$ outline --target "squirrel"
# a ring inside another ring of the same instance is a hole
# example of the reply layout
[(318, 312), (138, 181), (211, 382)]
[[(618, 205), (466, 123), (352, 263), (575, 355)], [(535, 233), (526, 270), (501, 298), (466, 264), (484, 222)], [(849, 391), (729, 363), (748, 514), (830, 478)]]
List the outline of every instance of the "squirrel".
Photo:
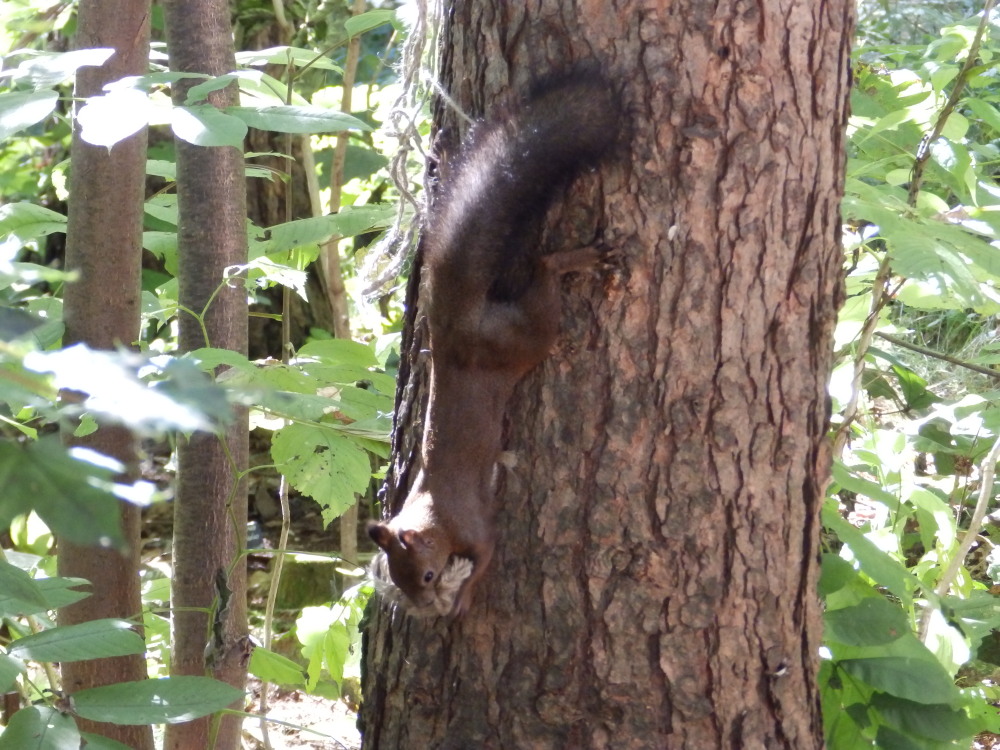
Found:
[(525, 101), (475, 126), (444, 178), (441, 193), (430, 210), (422, 247), (431, 367), (429, 397), (421, 449), (421, 469), (398, 514), (386, 522), (369, 524), (368, 533), (381, 550), (372, 571), (384, 580), (386, 572), (413, 614), (462, 614), (469, 608), (473, 589), (489, 565), (495, 546), (493, 476), (502, 451), (502, 429), (506, 405), (517, 382), (548, 355), (558, 333), (561, 305), (559, 281), (564, 273), (592, 268), (603, 255), (596, 247), (542, 254), (540, 244), (545, 215), (556, 193), (584, 169), (596, 164), (618, 137), (621, 117), (618, 96), (609, 83), (594, 71), (580, 71), (538, 84)]

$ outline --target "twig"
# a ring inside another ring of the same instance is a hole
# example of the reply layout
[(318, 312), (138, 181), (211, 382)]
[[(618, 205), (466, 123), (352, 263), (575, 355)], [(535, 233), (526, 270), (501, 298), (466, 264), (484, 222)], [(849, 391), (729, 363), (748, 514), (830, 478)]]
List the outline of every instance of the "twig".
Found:
[(961, 367), (974, 371), (1000, 381), (1000, 372), (991, 369), (986, 367), (963, 361), (959, 359), (906, 341), (891, 335), (879, 332), (874, 335), (883, 339), (897, 346), (903, 347), (924, 355), (954, 364)]

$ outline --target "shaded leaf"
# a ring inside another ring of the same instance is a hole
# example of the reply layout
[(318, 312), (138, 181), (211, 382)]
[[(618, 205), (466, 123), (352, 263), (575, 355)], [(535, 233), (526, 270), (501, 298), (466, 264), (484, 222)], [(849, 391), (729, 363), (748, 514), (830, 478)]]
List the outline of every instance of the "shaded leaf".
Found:
[(199, 676), (176, 676), (167, 678), (121, 683), (83, 690), (72, 695), (74, 712), (83, 718), (126, 725), (136, 725), (183, 722), (209, 715), (243, 699), (245, 693), (227, 684), (211, 678)]
[(60, 626), (27, 636), (14, 642), (9, 649), (9, 653), (22, 658), (43, 661), (69, 662), (108, 657), (141, 654), (145, 651), (144, 641), (132, 628), (132, 624), (127, 621), (111, 618), (91, 621), (76, 625)]
[(843, 660), (838, 663), (839, 667), (880, 691), (921, 704), (953, 704), (961, 697), (947, 672), (936, 660), (902, 656), (888, 656)]
[(47, 706), (28, 706), (14, 713), (0, 738), (0, 750), (75, 750), (80, 747), (80, 734), (72, 717)]
[(863, 646), (885, 644), (897, 639), (910, 631), (908, 619), (900, 608), (881, 597), (867, 597), (856, 605), (826, 612), (824, 616), (825, 632), (824, 638), (850, 645)]

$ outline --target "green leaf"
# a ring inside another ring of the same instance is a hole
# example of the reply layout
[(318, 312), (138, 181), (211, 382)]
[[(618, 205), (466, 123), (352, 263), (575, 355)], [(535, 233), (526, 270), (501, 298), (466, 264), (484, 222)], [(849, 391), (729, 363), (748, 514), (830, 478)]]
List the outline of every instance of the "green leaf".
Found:
[(11, 657), (4, 654), (0, 654), (0, 693), (6, 693), (14, 686), (18, 677), (25, 672), (25, 667), (22, 661)]
[(825, 599), (832, 594), (842, 589), (858, 576), (851, 563), (835, 554), (829, 553), (824, 553), (821, 558), (821, 570), (818, 588), (820, 596)]
[(39, 661), (51, 661), (68, 662), (109, 657), (142, 654), (145, 650), (144, 640), (132, 629), (133, 625), (127, 621), (111, 618), (86, 622), (78, 625), (61, 626), (27, 636), (14, 642), (9, 649), (9, 654)]
[(312, 50), (287, 46), (278, 46), (262, 50), (236, 52), (236, 64), (250, 67), (268, 65), (287, 65), (290, 60), (298, 68), (303, 68), (308, 64), (310, 68), (322, 69), (342, 72), (342, 68), (334, 63), (331, 59)]
[(203, 676), (177, 676), (167, 678), (136, 681), (83, 690), (72, 695), (74, 712), (82, 718), (125, 725), (136, 725), (185, 722), (214, 713), (244, 699), (244, 692), (222, 682)]
[(947, 672), (936, 660), (902, 656), (888, 656), (841, 660), (837, 665), (853, 676), (881, 691), (922, 704), (951, 704), (959, 701), (960, 695)]
[(908, 619), (899, 606), (891, 603), (881, 596), (873, 596), (865, 599), (856, 605), (826, 612), (824, 616), (825, 631), (824, 638), (855, 646), (865, 646), (885, 644), (897, 639), (910, 631)]
[[(113, 48), (91, 48), (59, 53), (33, 51), (30, 58), (23, 61), (19, 64), (13, 76), (13, 80), (27, 80), (34, 88), (51, 87), (72, 80), (77, 70), (82, 67), (100, 67), (115, 53)], [(19, 49), (19, 53), (26, 52)]]
[(314, 340), (307, 343), (300, 348), (297, 353), (297, 359), (301, 360), (314, 359), (321, 363), (329, 365), (345, 365), (365, 369), (377, 366), (377, 359), (371, 346), (350, 340), (344, 339), (327, 339), (325, 340)]
[(238, 76), (234, 74), (225, 74), (207, 80), (192, 87), (188, 90), (185, 105), (197, 105), (198, 103), (205, 102), (209, 94), (218, 90), (224, 89), (238, 79)]
[(347, 32), (350, 37), (359, 35), (388, 23), (394, 23), (396, 16), (396, 11), (393, 9), (376, 9), (352, 17), (346, 20), (344, 25)]
[[(79, 344), (68, 348), (51, 352), (32, 352), (23, 359), (25, 367), (36, 372), (52, 372), (57, 388), (72, 390), (86, 395), (82, 408), (98, 417), (125, 424), (136, 430), (151, 430), (178, 429), (183, 431), (212, 430), (212, 424), (206, 415), (222, 416), (229, 410), (220, 410), (219, 396), (221, 392), (190, 364), (169, 359), (162, 373), (168, 378), (152, 388), (138, 376), (138, 369), (150, 365), (149, 359), (129, 352), (96, 351)], [(202, 392), (207, 387), (214, 403), (207, 401)]]
[(51, 530), (71, 542), (81, 545), (122, 546), (118, 502), (111, 490), (111, 472), (73, 456), (87, 454), (75, 450), (72, 456), (56, 438), (48, 438), (23, 445), (0, 441), (0, 483), (4, 488), (3, 502), (0, 506), (0, 527), (6, 527), (15, 516), (34, 509)]
[(368, 454), (353, 441), (338, 434), (333, 430), (301, 424), (293, 424), (274, 432), (271, 451), (272, 457), (279, 470), (297, 490), (311, 497), (320, 504), (325, 525), (340, 515), (355, 502), (354, 494), (365, 492), (371, 477), (371, 467)]
[(256, 257), (264, 253), (270, 256), (299, 247), (323, 242), (334, 236), (347, 237), (385, 227), (391, 223), (394, 210), (390, 204), (380, 205), (345, 209), (338, 213), (298, 220), (276, 225), (263, 230), (250, 250), (250, 257)]
[(80, 734), (72, 717), (48, 706), (28, 706), (14, 713), (0, 738), (0, 750), (77, 750), (80, 746)]
[(34, 239), (42, 237), (55, 232), (65, 232), (67, 219), (64, 215), (38, 205), (26, 202), (19, 202), (0, 206), (0, 238), (10, 236), (17, 238), (22, 244)]
[(0, 616), (5, 617), (15, 615), (26, 614), (18, 607), (22, 606), (37, 612), (47, 609), (47, 601), (31, 576), (26, 572), (4, 560), (0, 560)]
[(178, 270), (177, 232), (145, 231), (142, 235), (142, 246), (163, 261), (164, 267), (168, 274), (176, 277)]
[(899, 499), (893, 494), (885, 490), (879, 485), (872, 481), (859, 476), (843, 464), (840, 460), (835, 460), (832, 467), (832, 475), (834, 480), (840, 487), (881, 503), (892, 509), (899, 505)]
[(241, 148), (247, 132), (247, 124), (241, 119), (230, 115), (210, 105), (176, 106), (172, 110), (170, 123), (175, 136), (193, 145), (206, 146), (229, 146)]
[(267, 105), (258, 107), (229, 107), (225, 109), (226, 113), (257, 129), (288, 133), (316, 133), (339, 132), (350, 130), (371, 131), (371, 127), (356, 118), (338, 111), (310, 105)]
[(878, 584), (885, 587), (902, 600), (905, 606), (910, 607), (912, 600), (912, 591), (920, 585), (913, 575), (901, 564), (880, 549), (859, 530), (850, 524), (834, 511), (824, 507), (822, 516), (824, 525), (834, 531), (855, 556), (864, 572)]
[(964, 105), (974, 114), (985, 123), (998, 133), (1000, 133), (1000, 111), (986, 100), (977, 98), (969, 98), (964, 101)]
[(893, 365), (892, 369), (900, 385), (907, 407), (913, 409), (923, 409), (940, 400), (933, 394), (927, 390), (927, 382), (915, 372), (899, 365)]
[(324, 664), (331, 679), (339, 684), (343, 681), (344, 673), (344, 667), (350, 650), (350, 638), (346, 623), (338, 621), (331, 624), (323, 641)]
[(26, 92), (17, 91), (0, 94), (0, 141), (5, 140), (21, 130), (40, 122), (50, 115), (55, 109), (58, 99), (57, 92), (50, 90)]
[(886, 723), (912, 737), (923, 738), (944, 742), (956, 740), (969, 740), (962, 743), (961, 747), (968, 747), (972, 739), (982, 728), (972, 720), (965, 710), (945, 705), (928, 705), (876, 692), (871, 701), (872, 707), (876, 709)]
[(306, 672), (304, 668), (288, 658), (258, 646), (253, 651), (250, 662), (249, 672), (264, 681), (284, 686), (304, 686), (306, 682)]

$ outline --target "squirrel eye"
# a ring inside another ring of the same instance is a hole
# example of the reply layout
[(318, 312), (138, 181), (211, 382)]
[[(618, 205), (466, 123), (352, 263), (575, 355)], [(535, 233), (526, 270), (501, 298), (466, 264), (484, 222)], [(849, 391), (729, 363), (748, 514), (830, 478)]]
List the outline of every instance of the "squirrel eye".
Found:
[(434, 571), (429, 569), (424, 575), (423, 580), (426, 585), (432, 582), (435, 576)]

